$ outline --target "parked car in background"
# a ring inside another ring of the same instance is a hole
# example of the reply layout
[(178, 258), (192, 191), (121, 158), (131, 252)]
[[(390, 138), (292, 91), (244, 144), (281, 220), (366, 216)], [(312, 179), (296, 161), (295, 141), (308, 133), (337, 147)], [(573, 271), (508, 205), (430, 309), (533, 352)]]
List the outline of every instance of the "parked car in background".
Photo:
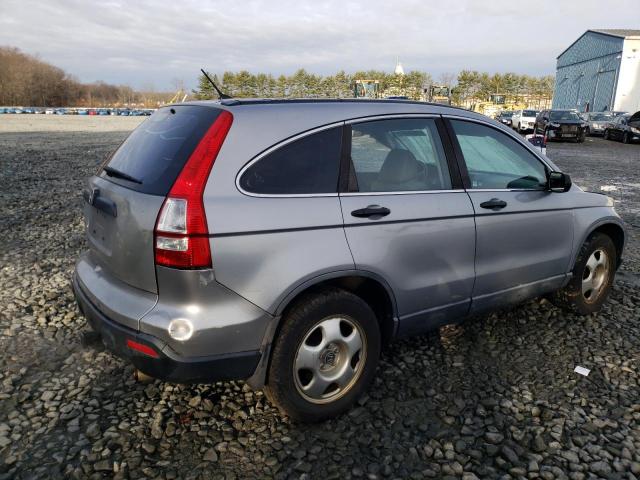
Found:
[(607, 126), (615, 117), (614, 112), (590, 112), (584, 114), (584, 118), (587, 124), (586, 131), (586, 135), (603, 135), (604, 131)]
[(511, 111), (502, 111), (494, 118), (498, 121), (503, 124), (510, 126), (512, 125), (512, 118), (513, 112)]
[(537, 116), (534, 125), (534, 133), (543, 133), (548, 140), (573, 140), (577, 142), (585, 142), (587, 124), (575, 110), (542, 110)]
[(624, 143), (628, 143), (640, 141), (640, 111), (632, 115), (620, 115), (614, 118), (606, 127), (603, 135), (605, 139), (612, 140), (618, 140)]
[(515, 132), (482, 115), (450, 107), (403, 100), (226, 100), (171, 105), (160, 109), (133, 131), (86, 186), (83, 193), (88, 249), (77, 261), (72, 285), (81, 310), (108, 348), (144, 373), (173, 382), (209, 382), (245, 378), (253, 388), (265, 388), (269, 400), (296, 421), (319, 421), (349, 410), (373, 380), (382, 346), (398, 337), (415, 335), (462, 318), (545, 294), (557, 305), (581, 315), (599, 311), (608, 296), (626, 242), (623, 225), (609, 197), (581, 190), (547, 158)]
[(514, 111), (512, 116), (511, 121), (512, 128), (516, 129), (520, 133), (530, 130), (533, 130), (537, 114), (540, 112), (533, 110), (522, 109)]

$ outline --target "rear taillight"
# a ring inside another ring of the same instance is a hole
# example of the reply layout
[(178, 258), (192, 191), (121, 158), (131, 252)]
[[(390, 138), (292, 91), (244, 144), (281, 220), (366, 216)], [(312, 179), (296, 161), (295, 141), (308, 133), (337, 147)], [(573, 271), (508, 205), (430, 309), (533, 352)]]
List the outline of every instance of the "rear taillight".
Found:
[(155, 261), (157, 265), (186, 269), (210, 268), (212, 264), (209, 243), (209, 234), (203, 201), (203, 194), (208, 177), (219, 151), (234, 119), (230, 112), (223, 111), (207, 131), (187, 161), (164, 202), (157, 219), (154, 233), (155, 249)]

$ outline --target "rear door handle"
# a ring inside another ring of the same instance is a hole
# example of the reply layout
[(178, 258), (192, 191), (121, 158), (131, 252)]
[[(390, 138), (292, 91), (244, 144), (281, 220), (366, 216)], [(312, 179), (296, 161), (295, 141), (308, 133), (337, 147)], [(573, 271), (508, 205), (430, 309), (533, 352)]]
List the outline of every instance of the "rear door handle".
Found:
[(507, 206), (507, 202), (504, 201), (497, 198), (493, 198), (489, 200), (481, 203), (480, 206), (481, 208), (496, 210), (501, 209)]
[(376, 216), (381, 217), (389, 215), (391, 211), (387, 208), (376, 205), (371, 205), (364, 208), (355, 210), (351, 212), (351, 215), (355, 217), (362, 218), (372, 217)]

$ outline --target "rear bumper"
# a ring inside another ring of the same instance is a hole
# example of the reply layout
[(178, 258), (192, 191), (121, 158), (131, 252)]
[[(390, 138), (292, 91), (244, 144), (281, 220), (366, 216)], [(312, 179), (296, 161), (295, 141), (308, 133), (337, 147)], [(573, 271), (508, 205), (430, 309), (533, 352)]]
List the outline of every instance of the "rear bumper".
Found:
[[(135, 368), (152, 377), (167, 381), (179, 383), (208, 383), (217, 381), (246, 379), (253, 375), (261, 359), (261, 352), (257, 350), (209, 356), (187, 357), (177, 354), (167, 343), (156, 337), (121, 325), (104, 315), (89, 299), (80, 286), (75, 275), (72, 283), (75, 296), (80, 309), (93, 329), (100, 334), (102, 341), (108, 350), (133, 364)], [(128, 347), (130, 340), (151, 349), (155, 354), (146, 354)]]

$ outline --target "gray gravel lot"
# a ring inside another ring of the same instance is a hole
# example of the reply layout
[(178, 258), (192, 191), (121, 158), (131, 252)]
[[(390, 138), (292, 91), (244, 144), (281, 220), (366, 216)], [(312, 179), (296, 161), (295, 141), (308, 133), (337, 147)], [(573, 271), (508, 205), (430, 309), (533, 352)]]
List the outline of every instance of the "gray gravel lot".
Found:
[[(103, 157), (121, 141), (132, 124), (109, 117), (109, 125), (81, 132), (82, 125), (36, 124), (9, 128), (0, 115), (0, 462), (0, 479), (53, 478), (416, 478), (591, 478), (640, 479), (640, 147), (590, 139), (584, 144), (551, 144), (548, 154), (580, 185), (591, 190), (609, 189), (629, 227), (629, 242), (623, 266), (606, 308), (598, 315), (579, 317), (564, 313), (540, 299), (417, 338), (394, 343), (383, 355), (376, 380), (359, 406), (341, 418), (318, 425), (294, 425), (280, 415), (260, 394), (239, 383), (187, 386), (162, 383), (138, 384), (132, 378), (132, 368), (95, 345), (84, 346), (80, 339), (86, 323), (77, 310), (68, 285), (75, 259), (84, 246), (80, 190), (84, 178), (95, 172)], [(572, 373), (576, 364), (592, 369), (587, 378)]]

